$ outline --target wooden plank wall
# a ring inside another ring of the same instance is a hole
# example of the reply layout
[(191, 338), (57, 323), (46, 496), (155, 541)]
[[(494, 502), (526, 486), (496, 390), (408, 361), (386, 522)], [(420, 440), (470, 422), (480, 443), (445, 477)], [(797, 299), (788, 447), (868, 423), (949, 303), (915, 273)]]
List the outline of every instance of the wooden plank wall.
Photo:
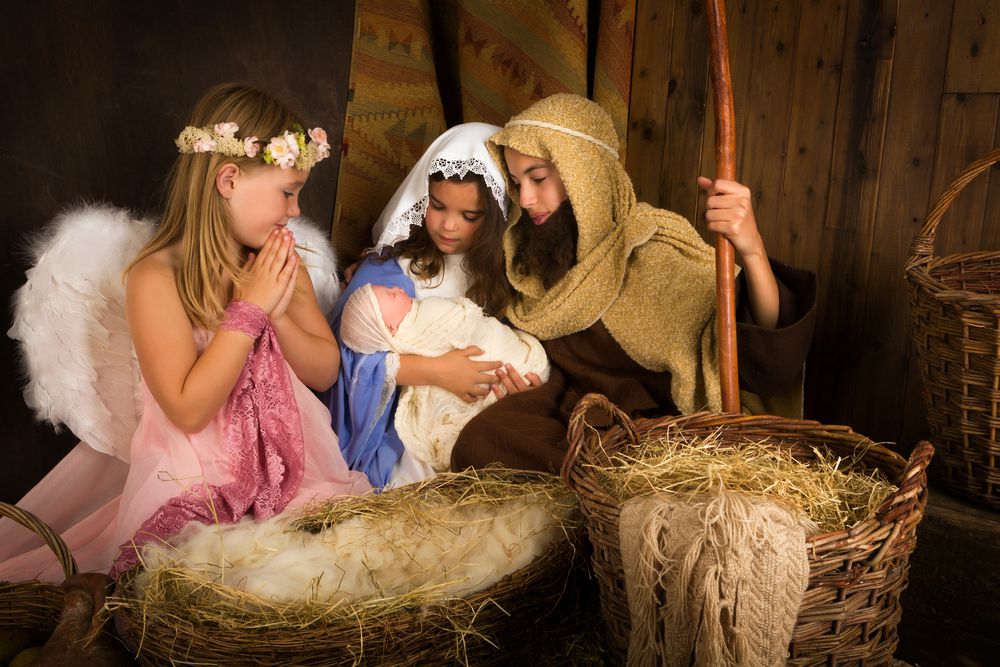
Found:
[[(817, 329), (807, 368), (806, 416), (830, 423), (845, 423), (878, 440), (897, 442), (906, 450), (925, 430), (917, 363), (910, 344), (909, 307), (902, 271), (910, 242), (933, 198), (968, 164), (1000, 142), (1000, 2), (985, 0), (728, 0), (729, 34), (737, 119), (738, 175), (753, 190), (756, 216), (772, 257), (817, 272), (820, 283)], [(714, 125), (708, 84), (705, 24), (701, 0), (638, 0), (627, 163), (640, 199), (681, 212), (705, 230), (694, 177), (714, 174)], [(1000, 177), (996, 169), (970, 186), (940, 226), (938, 253), (1000, 248)]]

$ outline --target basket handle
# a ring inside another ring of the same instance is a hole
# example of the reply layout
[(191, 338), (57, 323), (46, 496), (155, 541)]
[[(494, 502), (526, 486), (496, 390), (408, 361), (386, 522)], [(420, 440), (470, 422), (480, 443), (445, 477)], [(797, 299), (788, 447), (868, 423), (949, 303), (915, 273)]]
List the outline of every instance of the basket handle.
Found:
[(570, 417), (567, 434), (569, 446), (561, 467), (561, 476), (568, 487), (573, 488), (570, 478), (570, 473), (585, 444), (584, 428), (586, 420), (586, 413), (592, 408), (599, 408), (626, 431), (627, 436), (633, 445), (638, 444), (639, 438), (634, 424), (630, 417), (616, 406), (604, 395), (597, 393), (588, 393), (578, 401)]
[(55, 554), (61, 565), (66, 578), (78, 573), (78, 567), (67, 546), (60, 536), (30, 512), (12, 504), (0, 502), (0, 517), (5, 517), (14, 521), (38, 534)]
[(881, 507), (877, 510), (876, 514), (883, 523), (887, 523), (895, 519), (901, 505), (906, 501), (912, 499), (917, 499), (926, 505), (927, 495), (927, 476), (926, 472), (935, 451), (933, 445), (927, 441), (921, 441), (914, 448), (908, 460), (902, 476), (898, 491), (884, 501)]
[(912, 241), (909, 249), (910, 257), (903, 268), (907, 272), (916, 267), (926, 264), (932, 259), (937, 226), (952, 203), (968, 183), (1000, 161), (1000, 148), (996, 148), (970, 165), (940, 194), (926, 217), (920, 230)]
[(927, 486), (928, 481), (926, 472), (935, 451), (933, 445), (927, 441), (920, 441), (912, 451), (902, 476), (898, 491), (884, 501), (875, 514), (883, 525), (896, 523), (891, 534), (883, 543), (881, 547), (869, 563), (872, 566), (878, 565), (890, 551), (902, 529), (897, 520), (902, 516), (910, 514), (914, 503), (918, 504), (922, 513), (928, 499)]

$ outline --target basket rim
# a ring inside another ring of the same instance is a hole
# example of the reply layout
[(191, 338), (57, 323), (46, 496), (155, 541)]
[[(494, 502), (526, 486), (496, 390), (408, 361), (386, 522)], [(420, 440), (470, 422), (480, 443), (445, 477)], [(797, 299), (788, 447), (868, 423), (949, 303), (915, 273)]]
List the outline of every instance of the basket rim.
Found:
[[(763, 415), (714, 415), (708, 412), (699, 412), (688, 415), (638, 420), (642, 424), (657, 422), (657, 428), (675, 423), (682, 430), (685, 424), (694, 420), (715, 417), (730, 420), (734, 426), (781, 424), (806, 427), (818, 433), (836, 434), (868, 441), (880, 453), (901, 469), (896, 491), (886, 498), (871, 516), (854, 525), (840, 530), (813, 534), (805, 539), (810, 549), (818, 545), (876, 530), (882, 526), (900, 521), (895, 508), (921, 492), (926, 503), (926, 470), (935, 449), (928, 441), (922, 441), (916, 445), (908, 460), (893, 451), (846, 426), (824, 424), (814, 421)], [(582, 429), (587, 411), (594, 407), (605, 409), (617, 422), (605, 429), (588, 428), (601, 431), (605, 437), (618, 431), (637, 433), (636, 424), (601, 394), (587, 394), (576, 404), (571, 419), (571, 441), (574, 440), (573, 430), (576, 425), (575, 437), (579, 439), (575, 448), (572, 442), (563, 467), (564, 481), (579, 494), (579, 482), (585, 479), (591, 482), (590, 486), (601, 495), (593, 501), (621, 509), (622, 503), (609, 494), (597, 478), (586, 473), (583, 466), (583, 455), (592, 453), (598, 447), (607, 452), (603, 445), (591, 445), (599, 439), (585, 436)]]
[(952, 264), (989, 259), (1000, 259), (1000, 250), (991, 250), (966, 253), (959, 253), (933, 258), (925, 263), (909, 267), (904, 271), (907, 282), (914, 288), (936, 300), (942, 302), (967, 304), (973, 306), (994, 305), (1000, 309), (1000, 292), (992, 294), (978, 291), (951, 288), (931, 272), (936, 269), (946, 268)]

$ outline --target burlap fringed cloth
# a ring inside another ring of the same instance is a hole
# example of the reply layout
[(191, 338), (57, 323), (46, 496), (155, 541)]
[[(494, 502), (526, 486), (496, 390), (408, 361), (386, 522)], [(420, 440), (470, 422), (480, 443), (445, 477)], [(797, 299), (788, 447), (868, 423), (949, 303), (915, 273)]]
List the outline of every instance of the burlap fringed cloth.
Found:
[(716, 494), (690, 499), (665, 495), (638, 497), (623, 503), (620, 517), (619, 536), (631, 622), (628, 652), (628, 667), (654, 667), (727, 666), (768, 667), (784, 665), (803, 594), (808, 586), (809, 564), (805, 547), (805, 527), (790, 511), (775, 504), (724, 490)]

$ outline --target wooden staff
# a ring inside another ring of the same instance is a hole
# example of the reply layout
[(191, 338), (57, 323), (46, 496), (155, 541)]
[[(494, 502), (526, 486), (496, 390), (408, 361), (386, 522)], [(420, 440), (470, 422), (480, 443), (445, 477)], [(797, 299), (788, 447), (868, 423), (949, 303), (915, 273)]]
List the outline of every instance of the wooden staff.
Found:
[[(735, 129), (733, 98), (728, 53), (728, 39), (724, 0), (705, 0), (710, 50), (710, 67), (715, 113), (715, 140), (716, 178), (736, 180)], [(735, 271), (734, 248), (724, 235), (716, 234), (716, 283), (719, 360), (723, 412), (736, 413), (740, 412), (735, 313)]]

